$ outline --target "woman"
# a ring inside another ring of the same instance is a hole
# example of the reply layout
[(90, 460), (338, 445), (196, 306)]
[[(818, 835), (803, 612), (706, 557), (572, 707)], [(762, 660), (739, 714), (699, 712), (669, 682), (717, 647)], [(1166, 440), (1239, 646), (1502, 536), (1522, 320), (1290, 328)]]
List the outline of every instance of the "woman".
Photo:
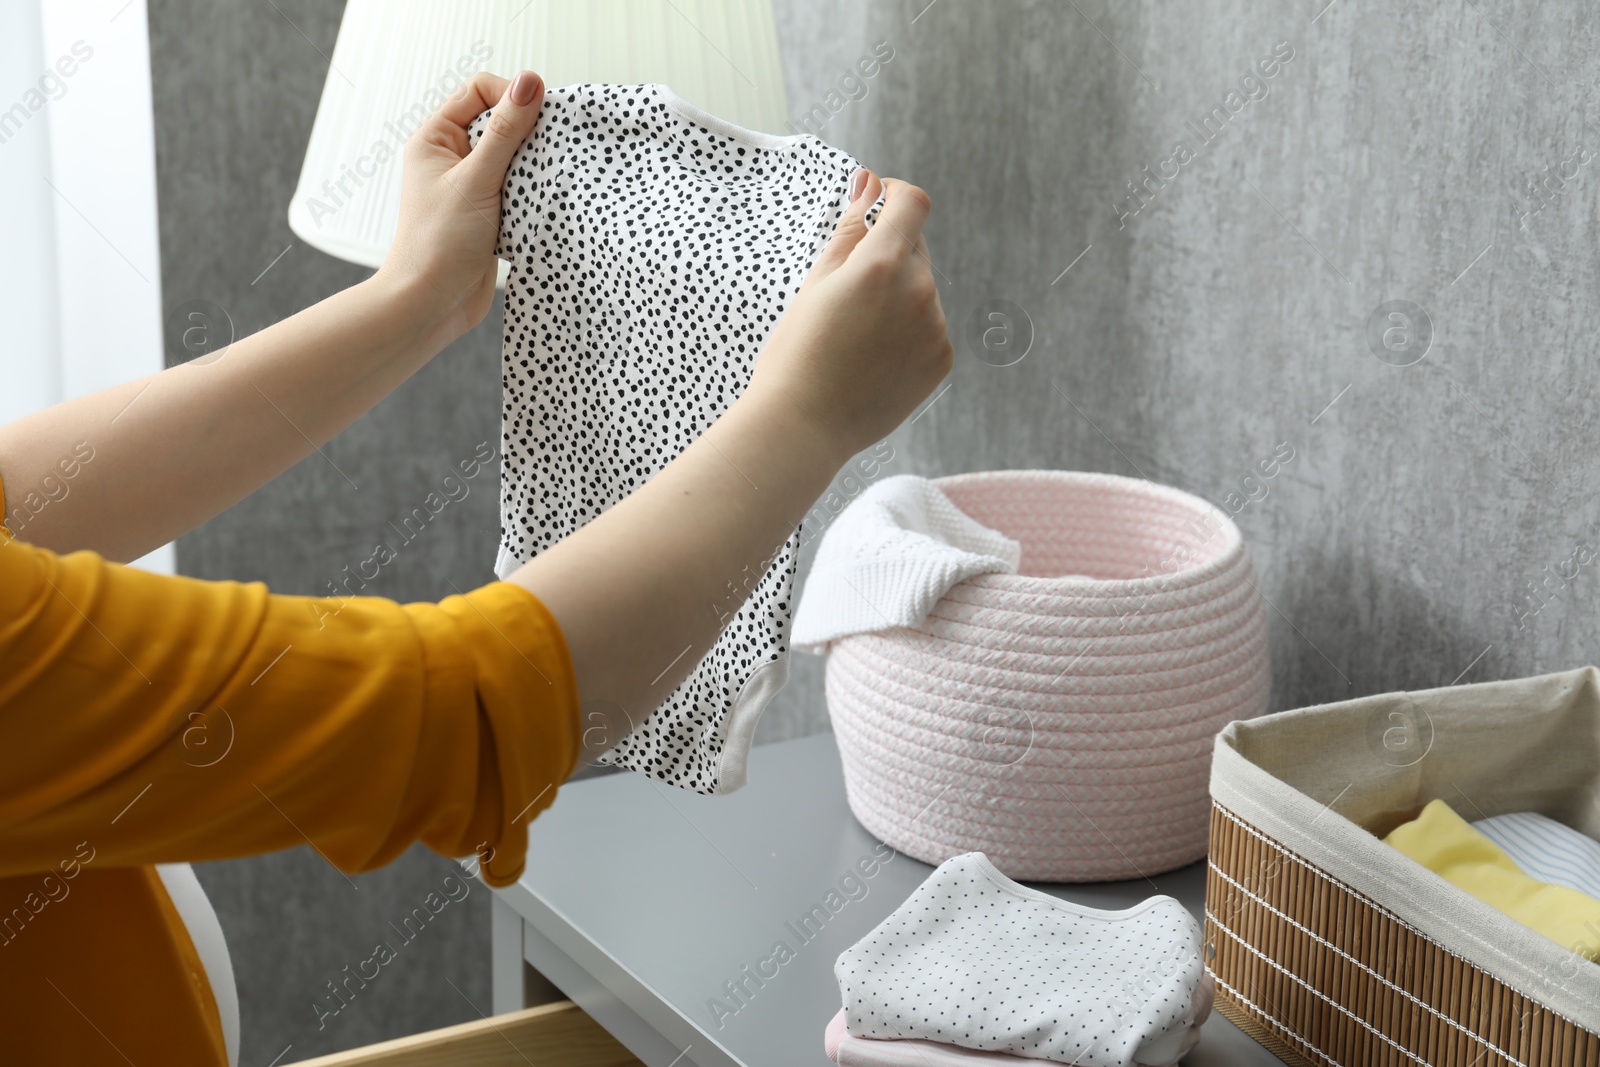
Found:
[[(121, 566), (224, 510), (329, 439), (487, 314), (495, 293), (494, 244), (503, 176), (542, 108), (543, 83), (528, 71), (512, 82), (481, 72), (414, 133), (405, 146), (401, 216), (390, 254), (373, 276), (204, 360), (63, 403), (0, 429), (0, 488), (13, 528), (0, 537), (0, 1040), (14, 1063), (226, 1063), (216, 1004), (185, 926), (153, 865), (268, 852), (306, 843), (347, 874), (377, 868), (418, 840), (452, 858), (476, 854), (489, 884), (509, 885), (523, 869), (527, 827), (578, 764), (601, 754), (677, 686), (719, 636), (707, 603), (782, 542), (848, 458), (898, 425), (951, 369), (952, 354), (922, 232), (930, 201), (917, 187), (858, 171), (848, 212), (762, 352), (749, 387), (718, 422), (655, 477), (577, 533), (501, 580), (435, 603), (271, 595), (260, 583), (208, 582)], [(226, 757), (197, 759), (193, 732), (223, 717), (234, 731)], [(465, 126), (492, 103), (496, 111), (481, 143), (469, 151)], [(879, 223), (868, 229), (862, 215), (885, 192)], [(34, 506), (65, 477), (71, 496)]]

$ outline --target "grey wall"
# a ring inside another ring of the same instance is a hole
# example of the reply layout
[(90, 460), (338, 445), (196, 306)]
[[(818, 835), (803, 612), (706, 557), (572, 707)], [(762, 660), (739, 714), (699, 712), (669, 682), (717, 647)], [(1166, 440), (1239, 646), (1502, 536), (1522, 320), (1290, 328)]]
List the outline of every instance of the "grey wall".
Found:
[[(823, 137), (933, 194), (929, 239), (959, 356), (947, 392), (890, 440), (897, 452), (884, 474), (1036, 467), (1102, 470), (1163, 480), (1237, 511), (1271, 605), (1275, 709), (1355, 695), (1560, 670), (1592, 661), (1597, 508), (1586, 490), (1600, 469), (1592, 355), (1599, 315), (1594, 226), (1599, 167), (1569, 157), (1600, 150), (1594, 119), (1596, 31), (1581, 0), (1448, 5), (1211, 0), (1179, 5), (1052, 0), (777, 1), (793, 115), (823, 105)], [(337, 29), (338, 5), (151, 0), (165, 303), (212, 299), (250, 333), (367, 274), (295, 243), (284, 219)], [(441, 917), (344, 1012), (318, 1031), (313, 999), (447, 872), (446, 862), (422, 850), (351, 884), (304, 849), (199, 869), (229, 935), (244, 1002), (245, 1062), (265, 1063), (292, 1042), (292, 1059), (464, 1019), (487, 1009), (487, 897), (481, 887)], [(179, 544), (180, 569), (193, 575), (266, 581), (279, 592), (316, 593), (481, 440), (497, 442), (499, 311), (324, 450), (355, 484), (315, 456)], [(496, 534), (495, 493), (487, 475), (378, 580), (377, 593), (432, 599), (489, 579)], [(764, 741), (825, 730), (821, 660), (797, 656), (792, 680), (761, 723)], [(1431, 345), (1373, 350), (1368, 321), (1388, 301), (1411, 301), (1431, 320)], [(968, 322), (1000, 299), (1014, 305), (1012, 342), (1028, 354), (1011, 366), (967, 341)], [(841, 80), (882, 39), (895, 54), (860, 90)], [(1226, 97), (1282, 41), (1294, 58), (1230, 102)], [(1268, 480), (1256, 468), (1283, 444), (1295, 455)], [(1209, 144), (1192, 129), (1220, 107)], [(1163, 166), (1183, 140), (1194, 157)], [(1524, 186), (1547, 177), (1542, 199)]]
[[(927, 231), (958, 356), (948, 392), (893, 438), (901, 471), (929, 475), (998, 468), (1077, 468), (1148, 477), (1194, 492), (1232, 511), (1252, 548), (1270, 605), (1275, 710), (1401, 687), (1418, 688), (1566, 669), (1595, 661), (1599, 466), (1595, 347), (1600, 316), (1595, 221), (1600, 175), (1595, 20), (1576, 0), (1435, 4), (1324, 0), (1109, 4), (1082, 0), (907, 0), (903, 3), (778, 5), (794, 113), (823, 100), (878, 39), (896, 55), (821, 131), (877, 170), (922, 184), (935, 202)], [(966, 341), (967, 322), (993, 299), (1011, 301), (1031, 321), (1032, 349), (1011, 367)], [(762, 728), (768, 738), (825, 728), (820, 662), (803, 662)], [(1431, 320), (1432, 340), (1424, 355), (1418, 330), (1398, 352), (1368, 343), (1368, 321), (1388, 301), (1411, 301)], [(1282, 41), (1294, 57), (1231, 102), (1226, 97)], [(1214, 107), (1223, 110), (1208, 144), (1194, 133)], [(1280, 443), (1295, 453), (1281, 468), (1269, 463)]]

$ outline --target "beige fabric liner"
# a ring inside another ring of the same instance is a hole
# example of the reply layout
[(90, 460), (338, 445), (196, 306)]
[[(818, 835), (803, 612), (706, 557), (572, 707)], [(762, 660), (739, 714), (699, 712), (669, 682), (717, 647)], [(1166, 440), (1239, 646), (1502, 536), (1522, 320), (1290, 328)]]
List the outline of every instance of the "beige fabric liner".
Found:
[[(1374, 695), (1231, 723), (1214, 744), (1211, 791), (1216, 802), (1435, 942), (1581, 1027), (1600, 1033), (1600, 965), (1510, 919), (1389, 846), (1377, 836), (1415, 815), (1430, 800), (1441, 797), (1469, 821), (1509, 812), (1538, 811), (1600, 839), (1600, 672), (1593, 666), (1529, 678)], [(1393, 740), (1408, 738), (1415, 748), (1383, 746), (1385, 730)]]

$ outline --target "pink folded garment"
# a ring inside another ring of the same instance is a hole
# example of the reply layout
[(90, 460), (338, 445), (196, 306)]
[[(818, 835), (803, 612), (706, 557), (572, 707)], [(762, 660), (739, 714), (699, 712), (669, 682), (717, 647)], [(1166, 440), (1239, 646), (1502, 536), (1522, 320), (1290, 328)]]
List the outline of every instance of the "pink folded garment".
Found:
[[(829, 1022), (824, 1035), (825, 1053), (840, 1067), (1014, 1067), (1025, 1064), (1037, 1066), (1041, 1060), (1008, 1054), (969, 1049), (958, 1046), (917, 1039), (890, 1040), (852, 1037), (847, 1033), (845, 1013), (842, 1008)], [(1202, 1025), (1208, 1017), (1214, 1000), (1214, 981), (1208, 973), (1202, 980), (1195, 993), (1196, 1019), (1184, 1035), (1176, 1055), (1160, 1064), (1141, 1064), (1136, 1067), (1172, 1067), (1198, 1043)]]

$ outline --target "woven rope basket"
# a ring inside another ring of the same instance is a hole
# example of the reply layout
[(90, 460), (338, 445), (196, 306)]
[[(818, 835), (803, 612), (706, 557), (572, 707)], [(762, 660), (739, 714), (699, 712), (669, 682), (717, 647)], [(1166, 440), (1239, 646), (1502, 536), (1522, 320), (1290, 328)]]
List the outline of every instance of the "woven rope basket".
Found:
[(826, 694), (852, 811), (866, 829), (898, 850), (933, 865), (967, 851), (983, 851), (1009, 878), (1064, 882), (1135, 878), (1189, 864), (1206, 854), (1211, 741), (1221, 726), (1265, 711), (1270, 677), (1264, 610), (1244, 541), (1232, 520), (1208, 502), (1168, 486), (1106, 474), (1024, 470), (963, 474), (934, 481), (959, 509), (1023, 546), (1018, 573), (981, 575), (956, 584), (920, 626), (848, 636), (831, 644), (826, 667)]

